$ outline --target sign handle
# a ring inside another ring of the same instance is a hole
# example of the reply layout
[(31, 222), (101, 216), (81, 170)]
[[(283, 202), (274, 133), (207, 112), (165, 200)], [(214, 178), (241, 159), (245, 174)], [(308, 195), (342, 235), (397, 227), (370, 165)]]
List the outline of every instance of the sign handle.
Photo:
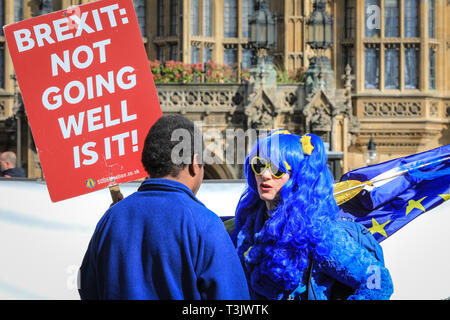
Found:
[(123, 195), (121, 194), (119, 185), (112, 185), (114, 186), (110, 186), (109, 188), (111, 196), (113, 202), (112, 205), (116, 204), (118, 202), (123, 199)]

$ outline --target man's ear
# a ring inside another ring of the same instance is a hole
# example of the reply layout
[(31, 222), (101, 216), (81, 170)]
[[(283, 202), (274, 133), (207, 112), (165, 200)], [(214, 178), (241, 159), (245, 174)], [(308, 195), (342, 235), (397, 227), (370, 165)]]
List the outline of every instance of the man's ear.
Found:
[(192, 162), (189, 166), (189, 172), (191, 176), (195, 176), (199, 173), (201, 169), (201, 165), (200, 161), (199, 156), (198, 154), (194, 154), (192, 161)]

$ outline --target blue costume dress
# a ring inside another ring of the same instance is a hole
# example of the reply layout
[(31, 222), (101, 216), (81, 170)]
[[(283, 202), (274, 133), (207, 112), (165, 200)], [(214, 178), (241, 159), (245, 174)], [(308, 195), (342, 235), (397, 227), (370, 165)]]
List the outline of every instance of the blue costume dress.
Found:
[(363, 226), (355, 222), (339, 220), (330, 222), (328, 237), (323, 238), (329, 248), (329, 252), (323, 255), (319, 252), (313, 252), (310, 256), (309, 270), (304, 270), (302, 280), (294, 290), (288, 290), (272, 280), (268, 275), (262, 273), (258, 264), (250, 263), (245, 257), (255, 244), (255, 234), (261, 231), (268, 217), (266, 210), (261, 210), (255, 214), (248, 217), (235, 239), (239, 256), (244, 265), (252, 299), (300, 299), (321, 300), (337, 298), (337, 288), (346, 288), (350, 289), (344, 298), (352, 299), (377, 300), (389, 299), (393, 292), (393, 284), (388, 269), (385, 267), (381, 248), (371, 234), (366, 234), (364, 241), (372, 241), (377, 249), (374, 253), (368, 250), (354, 237), (362, 232)]
[(234, 247), (219, 217), (203, 205), (185, 185), (175, 181), (164, 179), (148, 179), (142, 183), (138, 191), (111, 207), (100, 220), (91, 239), (80, 269), (80, 286), (79, 291), (81, 299), (249, 299), (249, 294), (244, 272)]

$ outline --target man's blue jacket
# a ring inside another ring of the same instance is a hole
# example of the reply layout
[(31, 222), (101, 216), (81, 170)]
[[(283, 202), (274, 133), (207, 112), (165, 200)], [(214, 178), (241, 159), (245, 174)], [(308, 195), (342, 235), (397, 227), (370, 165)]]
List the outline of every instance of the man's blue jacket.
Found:
[(106, 212), (97, 225), (80, 268), (79, 292), (82, 299), (236, 299), (249, 299), (247, 283), (239, 258), (220, 218), (201, 203), (187, 186), (181, 183), (166, 179), (148, 179), (142, 183), (138, 191), (113, 206)]

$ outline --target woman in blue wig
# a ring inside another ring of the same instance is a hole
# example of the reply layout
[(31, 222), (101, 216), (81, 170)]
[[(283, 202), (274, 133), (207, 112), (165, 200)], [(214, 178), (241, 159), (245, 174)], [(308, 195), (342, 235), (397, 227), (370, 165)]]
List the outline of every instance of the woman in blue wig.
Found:
[(353, 222), (338, 220), (337, 215), (339, 209), (333, 196), (333, 178), (327, 166), (327, 157), (323, 142), (317, 135), (309, 134), (301, 137), (290, 133), (285, 130), (279, 130), (258, 141), (248, 155), (245, 162), (245, 173), (248, 185), (239, 202), (236, 211), (235, 231), (232, 237), (244, 266), (253, 299), (331, 299), (338, 284), (351, 288), (348, 299), (389, 299), (393, 291), (392, 281), (381, 257), (377, 257), (352, 237), (345, 224), (357, 224)]

